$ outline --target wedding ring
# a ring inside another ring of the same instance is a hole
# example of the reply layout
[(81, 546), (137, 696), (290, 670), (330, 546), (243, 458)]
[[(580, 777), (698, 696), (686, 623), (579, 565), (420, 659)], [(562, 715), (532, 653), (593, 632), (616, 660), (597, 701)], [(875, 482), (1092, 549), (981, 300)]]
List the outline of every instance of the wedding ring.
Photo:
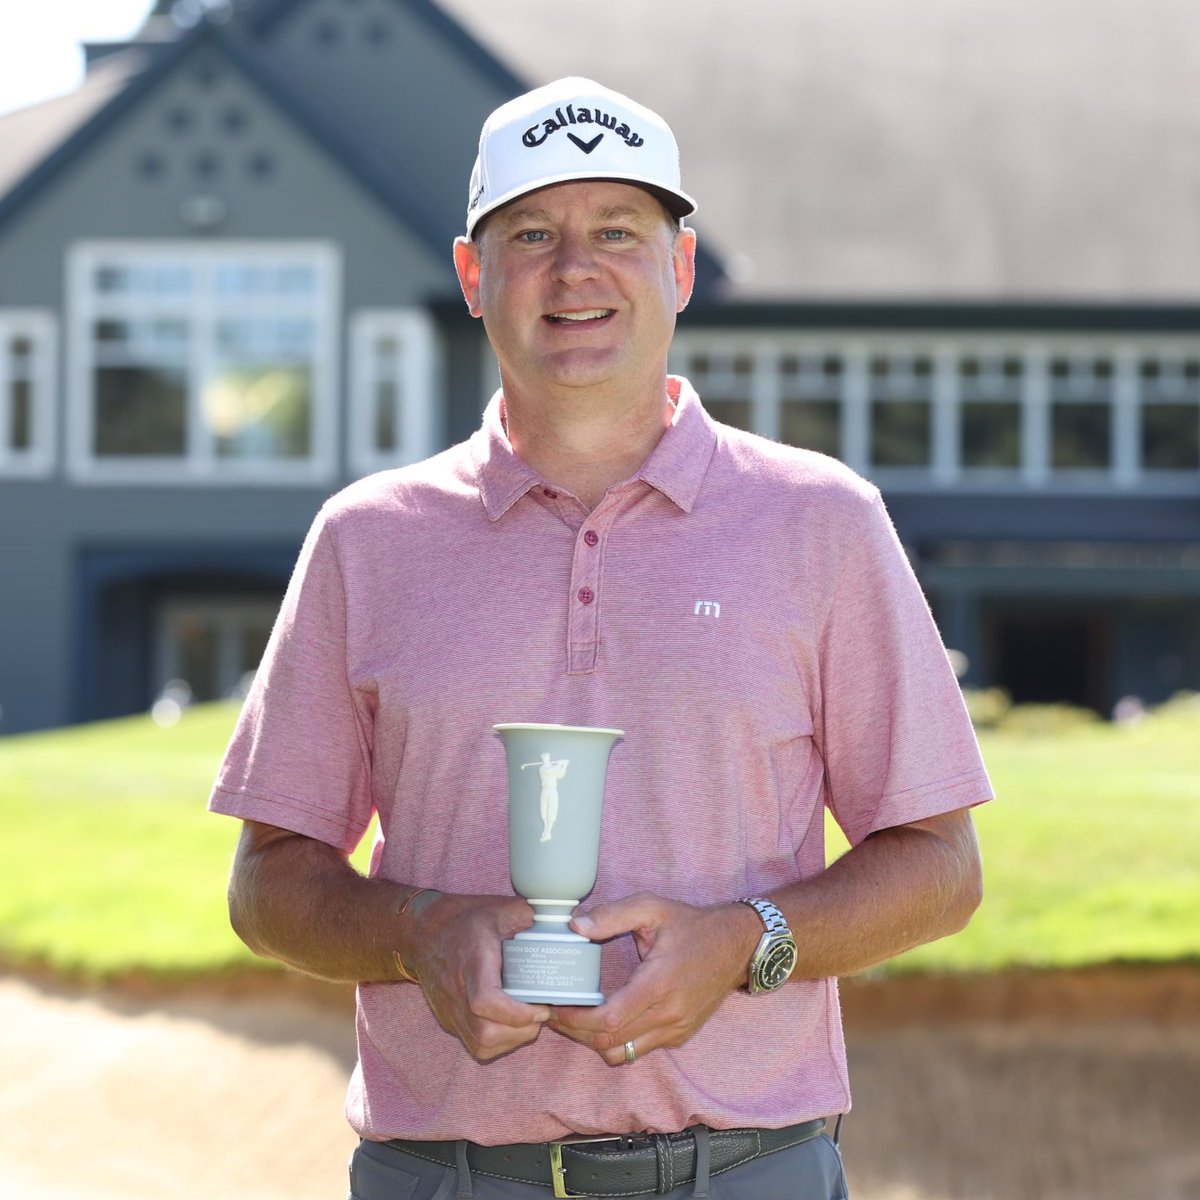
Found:
[(636, 1050), (633, 1040), (624, 1042), (624, 1063), (629, 1064), (634, 1062), (636, 1058)]

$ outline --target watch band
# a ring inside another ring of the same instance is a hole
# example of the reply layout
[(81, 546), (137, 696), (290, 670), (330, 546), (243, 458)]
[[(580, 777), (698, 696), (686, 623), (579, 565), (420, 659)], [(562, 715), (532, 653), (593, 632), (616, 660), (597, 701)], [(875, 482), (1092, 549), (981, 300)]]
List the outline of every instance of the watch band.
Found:
[(771, 902), (763, 898), (742, 898), (737, 902), (747, 905), (755, 910), (763, 922), (767, 933), (790, 932), (790, 928), (782, 912)]

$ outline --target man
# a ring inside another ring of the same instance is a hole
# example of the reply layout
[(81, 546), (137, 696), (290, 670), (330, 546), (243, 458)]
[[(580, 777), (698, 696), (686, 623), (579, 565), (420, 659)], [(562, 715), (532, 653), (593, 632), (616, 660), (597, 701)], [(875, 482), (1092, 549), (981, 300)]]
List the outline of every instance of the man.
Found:
[[(310, 533), (210, 804), (245, 821), (229, 891), (233, 926), (254, 950), (328, 979), (358, 981), (359, 1056), (346, 1111), (363, 1140), (352, 1161), (352, 1197), (635, 1195), (826, 1198), (845, 1195), (840, 1158), (823, 1120), (850, 1107), (835, 979), (963, 926), (980, 899), (980, 867), (968, 809), (991, 793), (944, 649), (875, 489), (838, 463), (714, 424), (687, 383), (665, 372), (676, 317), (692, 293), (694, 244), (673, 134), (656, 114), (588, 80), (566, 79), (501, 106), (484, 125), (455, 265), (470, 312), (484, 321), (503, 381), (473, 439), (425, 463), (358, 482), (326, 505)], [(508, 885), (504, 754), (491, 726), (507, 720), (621, 727), (627, 733), (610, 758), (598, 880), (572, 928), (603, 945), (602, 1005), (571, 1008), (519, 1003), (501, 990), (501, 942), (531, 924), (532, 912)], [(381, 827), (368, 880), (345, 860), (377, 810)], [(826, 870), (822, 818), (828, 804), (853, 848)]]

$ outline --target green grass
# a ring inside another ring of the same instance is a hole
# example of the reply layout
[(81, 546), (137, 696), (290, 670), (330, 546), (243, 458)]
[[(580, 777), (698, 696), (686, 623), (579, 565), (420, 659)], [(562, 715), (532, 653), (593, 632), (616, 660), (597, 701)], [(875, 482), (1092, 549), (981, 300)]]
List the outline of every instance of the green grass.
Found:
[(190, 708), (177, 725), (161, 729), (146, 716), (0, 740), (0, 961), (40, 963), (67, 974), (100, 978), (139, 969), (157, 975), (216, 970), (255, 961), (229, 928), (225, 905), (225, 882), (240, 825), (205, 812), (205, 802), (238, 710), (233, 704)]
[(1200, 961), (1200, 706), (1183, 698), (1130, 727), (1102, 723), (1069, 725), (1052, 735), (984, 730), (979, 736), (997, 799), (976, 811), (975, 819), (984, 858), (986, 899), (970, 926), (958, 936), (916, 949), (895, 962), (895, 969), (984, 970), (1014, 966), (1058, 968), (1117, 962)]
[[(133, 970), (170, 974), (218, 970), (256, 962), (228, 929), (223, 892), (238, 823), (205, 813), (204, 803), (237, 711), (230, 704), (190, 708), (178, 725), (163, 730), (144, 717), (0, 740), (0, 961), (43, 964), (65, 973), (101, 978)], [(1200, 710), (1182, 703), (1128, 728), (1070, 724), (1052, 736), (1026, 732), (984, 732), (980, 737), (999, 800), (976, 812), (988, 892), (982, 909), (965, 933), (902, 956), (892, 969), (974, 971), (1012, 966), (1065, 967), (1120, 961), (1200, 961)], [(369, 838), (355, 858), (362, 867)]]
[(105, 975), (141, 967), (165, 973), (240, 962), (243, 955), (224, 914), (224, 882), (237, 832), (236, 824), (207, 815), (203, 804), (236, 711), (226, 705), (193, 709), (173, 728), (161, 728), (141, 717), (0, 741), (0, 954), (11, 961), (36, 960), (66, 972)]

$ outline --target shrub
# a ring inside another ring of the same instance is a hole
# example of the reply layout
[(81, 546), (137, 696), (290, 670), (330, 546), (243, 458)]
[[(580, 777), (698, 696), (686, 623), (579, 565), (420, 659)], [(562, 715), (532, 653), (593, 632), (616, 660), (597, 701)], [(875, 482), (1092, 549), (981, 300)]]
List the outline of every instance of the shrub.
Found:
[(997, 728), (1012, 707), (1011, 698), (1003, 689), (994, 687), (986, 689), (963, 688), (963, 696), (967, 710), (973, 725), (976, 729), (990, 729)]

